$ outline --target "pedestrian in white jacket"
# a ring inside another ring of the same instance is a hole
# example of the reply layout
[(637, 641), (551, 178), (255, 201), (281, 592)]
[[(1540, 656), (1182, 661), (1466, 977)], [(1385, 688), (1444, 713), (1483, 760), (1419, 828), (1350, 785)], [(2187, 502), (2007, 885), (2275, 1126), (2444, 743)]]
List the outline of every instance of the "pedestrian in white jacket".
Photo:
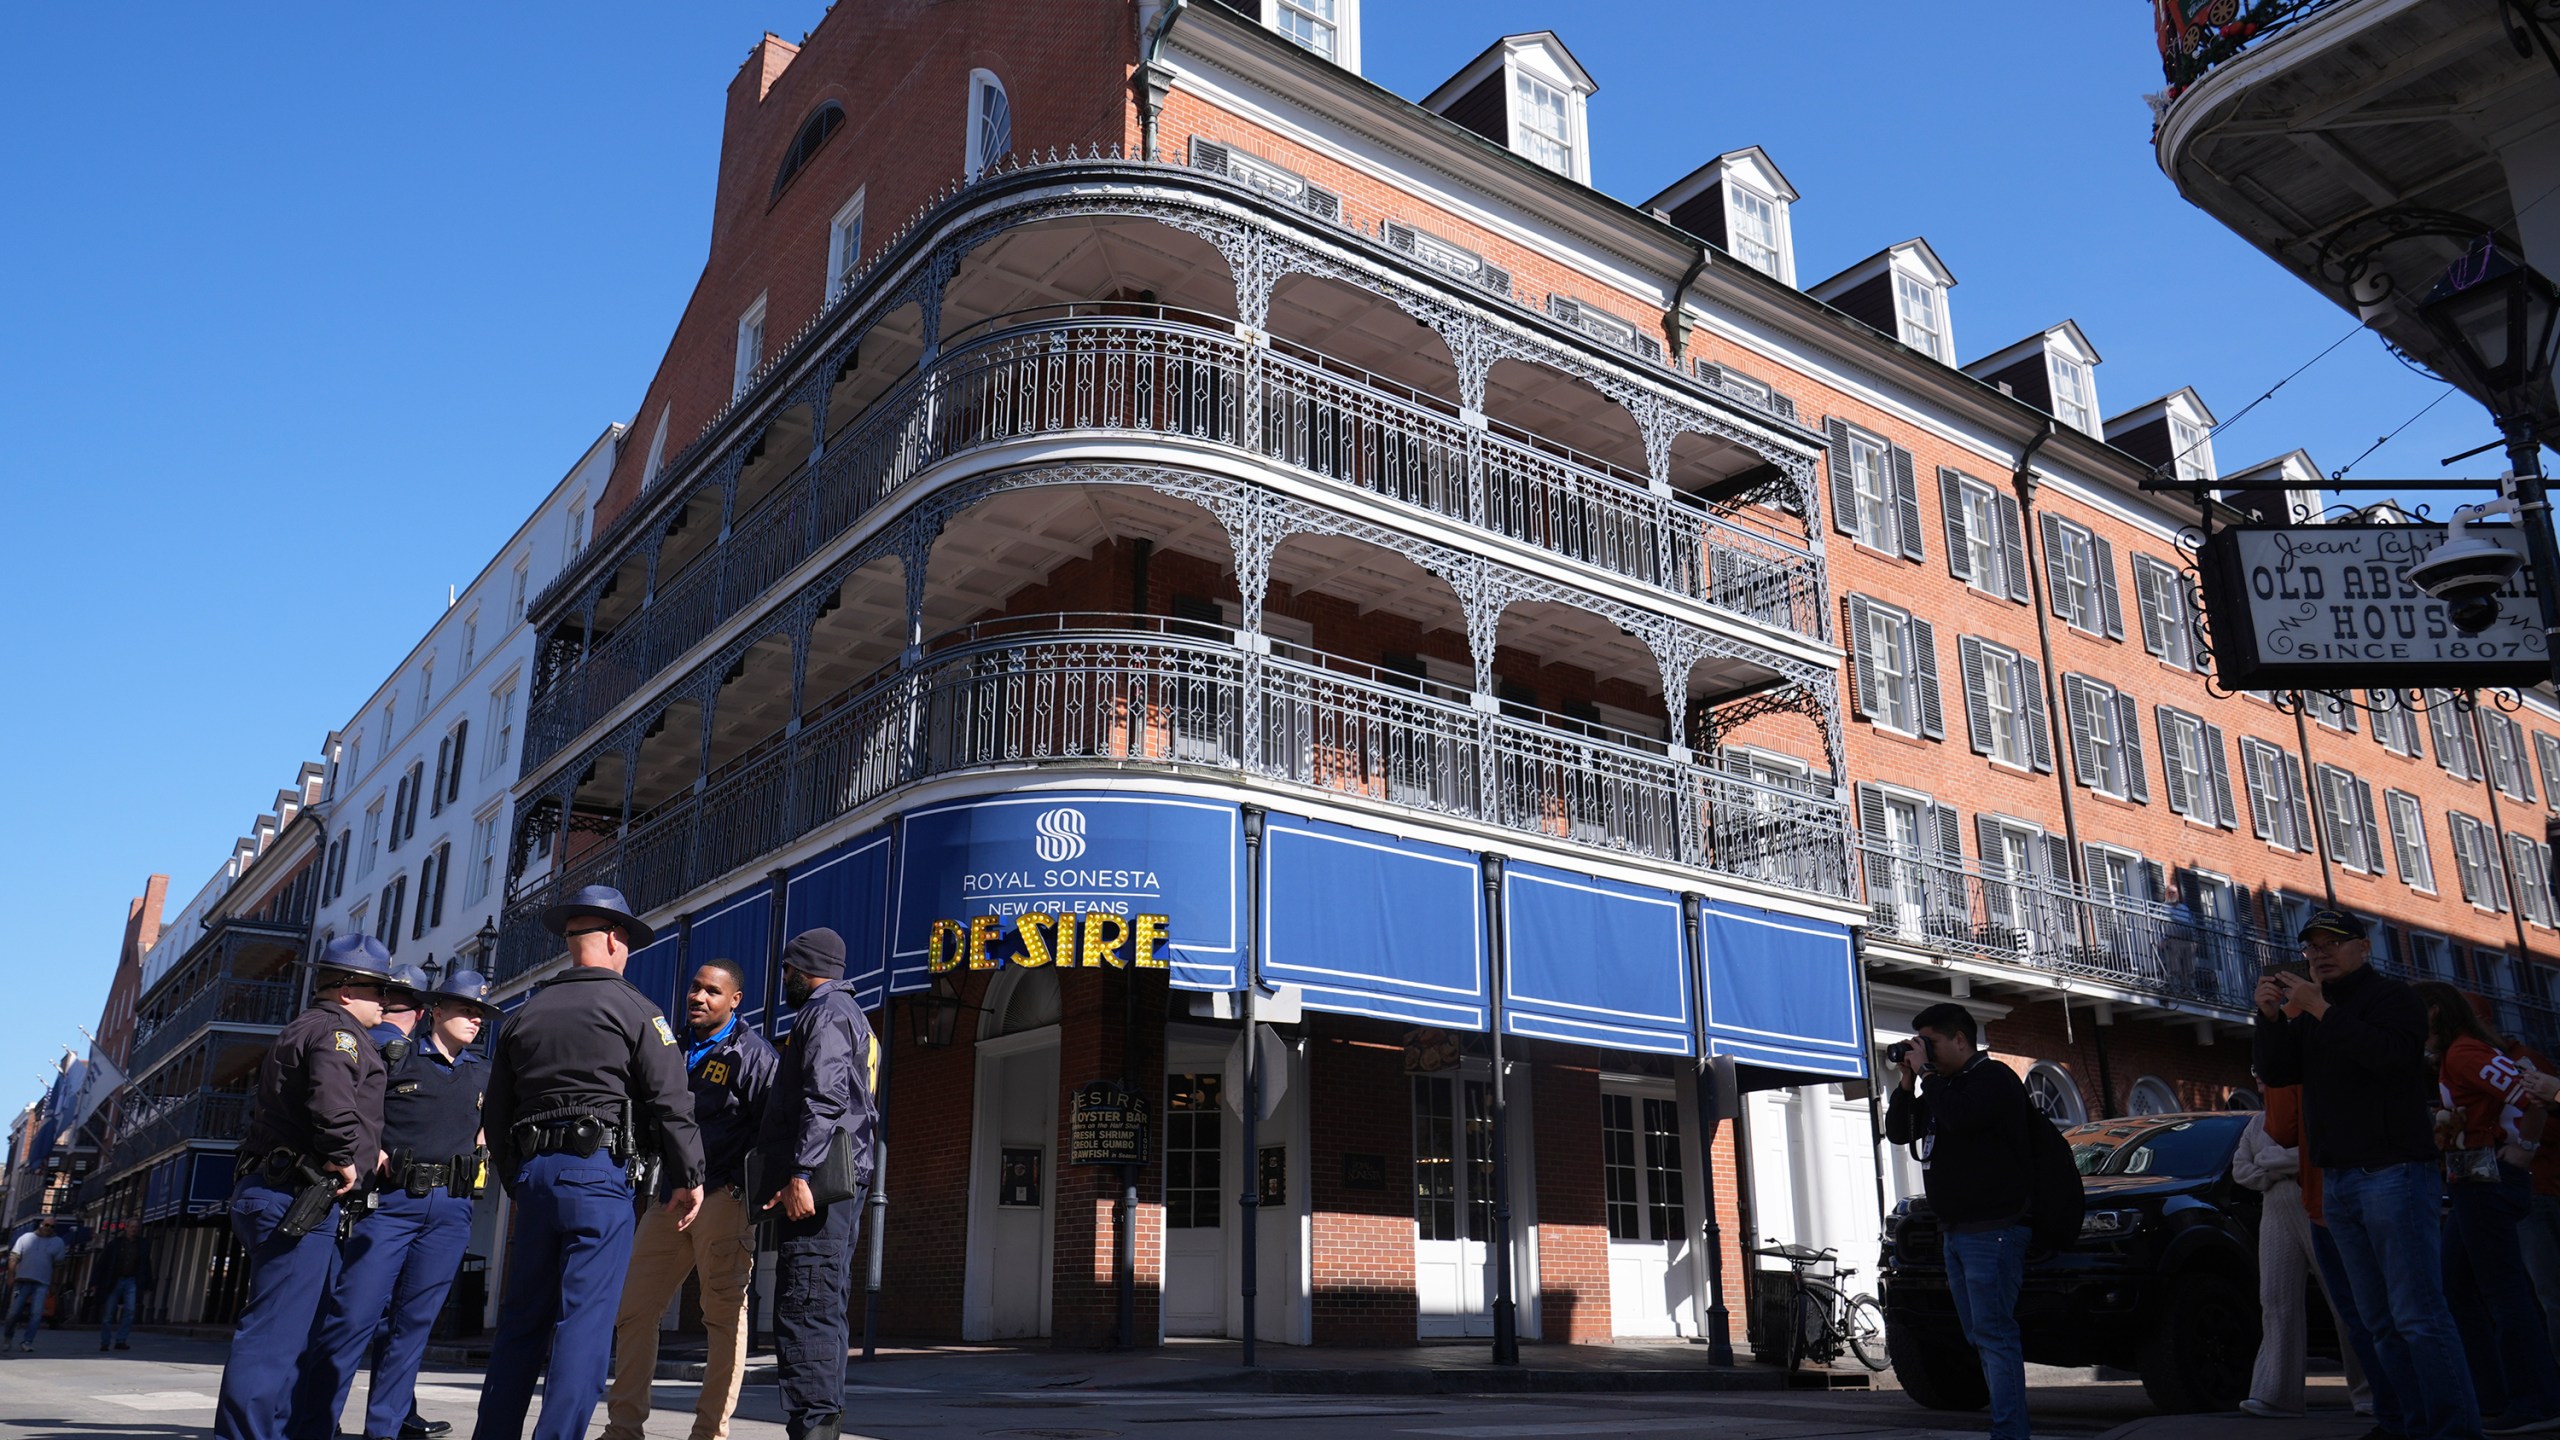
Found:
[[(2299, 1152), (2269, 1136), (2263, 1114), (2251, 1118), (2231, 1161), (2235, 1181), (2264, 1195), (2259, 1230), (2259, 1255), (2262, 1340), (2256, 1356), (2249, 1396), (2240, 1403), (2243, 1412), (2263, 1418), (2299, 1416), (2304, 1412), (2306, 1347), (2305, 1280), (2318, 1280), (2309, 1218), (2298, 1179)], [(2351, 1348), (2341, 1343), (2348, 1383), (2361, 1409), (2366, 1385)], [(2323, 1281), (2321, 1290), (2342, 1338), (2346, 1333)]]

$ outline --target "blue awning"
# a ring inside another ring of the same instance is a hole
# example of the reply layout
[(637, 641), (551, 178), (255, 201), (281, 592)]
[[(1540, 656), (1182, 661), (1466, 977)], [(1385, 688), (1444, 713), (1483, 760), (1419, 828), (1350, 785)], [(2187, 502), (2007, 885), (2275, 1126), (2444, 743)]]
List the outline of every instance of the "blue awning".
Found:
[(1479, 863), (1470, 852), (1320, 822), (1273, 815), (1266, 825), (1263, 843), (1263, 980), (1302, 987), (1307, 1008), (1470, 1030), (1486, 1029), (1489, 991)]
[(1505, 1033), (1657, 1053), (1693, 1055), (1695, 1039), (1681, 900), (1669, 891), (1625, 884), (1515, 861), (1504, 872), (1505, 981), (1503, 1015)]
[(1860, 1078), (1866, 1074), (1865, 1028), (1854, 953), (1847, 927), (1730, 902), (1712, 900), (1703, 909), (1702, 962), (1705, 966), (1709, 1044), (1712, 1051), (1742, 1063), (1824, 1079)]
[[(836, 930), (846, 948), (845, 982), (853, 987), (866, 1010), (882, 1005), (887, 980), (886, 929), (889, 899), (891, 834), (885, 827), (862, 834), (801, 866), (789, 877), (785, 911), (787, 936), (821, 926)], [(787, 1019), (776, 1020), (776, 1034), (788, 1031)]]
[(903, 827), (890, 960), (891, 993), (916, 993), (930, 988), (927, 947), (934, 921), (994, 916), (1008, 926), (1024, 913), (1104, 912), (1125, 918), (1158, 913), (1168, 917), (1166, 956), (1173, 986), (1186, 989), (1231, 990), (1240, 986), (1243, 855), (1240, 808), (1233, 804), (1137, 793), (1033, 792), (972, 799), (909, 812)]
[[(734, 963), (744, 978), (746, 988), (738, 1012), (751, 1027), (765, 1028), (768, 991), (767, 971), (772, 892), (768, 883), (761, 883), (696, 912), (692, 922), (689, 955), (692, 968), (717, 958)], [(675, 978), (677, 988), (690, 981), (690, 974)], [(681, 1015), (681, 1005), (669, 1005), (670, 1014)]]
[(190, 1217), (221, 1213), (226, 1210), (235, 1175), (236, 1151), (196, 1151), (190, 1157), (192, 1169), (187, 1191), (186, 1212)]
[(677, 974), (678, 934), (671, 924), (650, 944), (630, 954), (623, 977), (666, 1014), (676, 1015), (675, 999), (681, 983)]

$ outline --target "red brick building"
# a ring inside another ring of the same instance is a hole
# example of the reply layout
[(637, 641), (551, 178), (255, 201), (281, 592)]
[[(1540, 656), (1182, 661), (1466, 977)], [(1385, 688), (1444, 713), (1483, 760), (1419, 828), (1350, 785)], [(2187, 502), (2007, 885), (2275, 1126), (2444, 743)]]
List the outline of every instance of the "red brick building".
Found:
[[(519, 990), (557, 962), (534, 917), (564, 886), (615, 883), (662, 926), (631, 974), (668, 1004), (677, 975), (711, 954), (749, 961), (761, 1020), (782, 935), (833, 923), (889, 1041), (887, 1332), (1098, 1343), (1116, 1324), (1116, 1230), (1133, 1226), (1139, 1337), (1240, 1331), (1244, 1226), (1255, 1227), (1258, 1334), (1299, 1344), (1487, 1334), (1495, 1323), (1501, 1194), (1520, 1332), (1557, 1341), (1699, 1331), (1716, 1216), (1729, 1280), (1758, 1234), (1868, 1250), (1885, 1192), (1860, 1075), (1920, 1004), (1965, 995), (2058, 1115), (2225, 1103), (2247, 1086), (2242, 1006), (2268, 923), (2327, 884), (2493, 987), (2531, 932), (2454, 888), (2455, 811), (2528, 836), (2524, 807), (2422, 760), (2209, 691), (2177, 599), (2184, 510), (2139, 486), (2211, 420), (2185, 391), (2101, 423), (2092, 343), (2069, 324), (1958, 369), (1944, 263), (1920, 240), (1798, 289), (1785, 175), (1756, 147), (1726, 152), (1639, 208), (1589, 189), (1588, 75), (1552, 32), (1503, 37), (1418, 106), (1359, 78), (1356, 3), (1248, 0), (1176, 10), (1043, 3), (837, 6), (796, 47), (767, 35), (732, 82), (709, 257), (595, 513), (595, 540), (532, 604), (544, 651), (528, 711), (499, 981)], [(1075, 1091), (1123, 1083), (1156, 1111), (1128, 1220), (1121, 1167), (1076, 1163)], [(2441, 881), (2425, 896), (2380, 859), (2384, 789), (2413, 798)], [(1247, 977), (1276, 1067), (1252, 1143), (1236, 1095)], [(1701, 1051), (1731, 1058), (1748, 1103), (1694, 1079)]]

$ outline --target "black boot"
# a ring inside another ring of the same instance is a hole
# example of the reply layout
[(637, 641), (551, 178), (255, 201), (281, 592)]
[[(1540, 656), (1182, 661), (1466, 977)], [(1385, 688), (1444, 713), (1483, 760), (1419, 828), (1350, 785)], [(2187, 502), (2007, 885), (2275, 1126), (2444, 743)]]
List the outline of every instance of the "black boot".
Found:
[(450, 1432), (453, 1428), (450, 1421), (427, 1421), (420, 1416), (413, 1405), (409, 1414), (400, 1427), (400, 1440), (423, 1440)]
[(841, 1415), (831, 1414), (822, 1416), (801, 1416), (789, 1418), (786, 1422), (786, 1434), (789, 1440), (841, 1440)]

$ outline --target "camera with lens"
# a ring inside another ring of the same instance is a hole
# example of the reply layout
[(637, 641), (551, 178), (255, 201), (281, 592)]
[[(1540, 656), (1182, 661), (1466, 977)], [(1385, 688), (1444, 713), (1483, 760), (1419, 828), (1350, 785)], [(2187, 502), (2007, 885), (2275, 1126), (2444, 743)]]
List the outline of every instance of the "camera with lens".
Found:
[(2408, 579), (2431, 598), (2444, 602), (2453, 625), (2465, 635), (2476, 635), (2498, 621), (2500, 610), (2498, 598), (2519, 570), (2523, 557), (2514, 550), (2466, 530), (2468, 517), (2458, 515), (2444, 541), (2408, 570)]
[(1889, 1064), (1900, 1067), (1913, 1048), (1914, 1042), (1905, 1040), (1894, 1042), (1888, 1046), (1885, 1053)]

